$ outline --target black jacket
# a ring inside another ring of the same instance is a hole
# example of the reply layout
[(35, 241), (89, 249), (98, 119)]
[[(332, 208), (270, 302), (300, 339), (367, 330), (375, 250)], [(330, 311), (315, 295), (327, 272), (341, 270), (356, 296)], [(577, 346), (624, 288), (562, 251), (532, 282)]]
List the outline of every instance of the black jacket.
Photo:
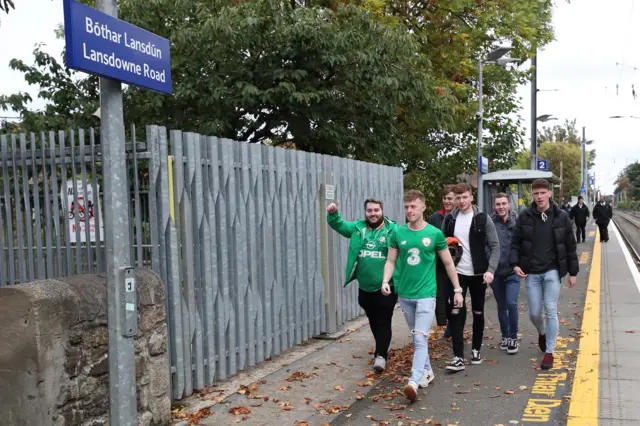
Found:
[(584, 203), (580, 209), (579, 204), (577, 204), (571, 209), (570, 218), (575, 220), (576, 226), (585, 226), (589, 217), (590, 217), (590, 213), (588, 208)]
[(603, 204), (600, 202), (594, 207), (593, 216), (597, 224), (604, 224), (608, 225), (613, 215), (611, 206), (608, 204)]
[[(571, 276), (576, 276), (579, 271), (579, 264), (576, 250), (577, 246), (571, 222), (565, 211), (552, 202), (549, 206), (552, 210), (553, 220), (552, 224), (556, 261), (560, 278), (564, 277), (567, 273)], [(533, 201), (530, 206), (519, 214), (512, 240), (509, 260), (512, 267), (519, 266), (526, 275), (530, 272), (530, 265), (533, 253), (536, 249), (533, 244), (535, 229), (535, 213), (536, 205)]]
[[(449, 280), (444, 264), (440, 260), (438, 256), (436, 259), (436, 280), (437, 284), (436, 307), (436, 311), (435, 313), (437, 325), (442, 326), (446, 325), (446, 319), (447, 309), (446, 304), (448, 296), (448, 286), (450, 285)], [(445, 215), (443, 209), (432, 214), (427, 222), (441, 230)]]

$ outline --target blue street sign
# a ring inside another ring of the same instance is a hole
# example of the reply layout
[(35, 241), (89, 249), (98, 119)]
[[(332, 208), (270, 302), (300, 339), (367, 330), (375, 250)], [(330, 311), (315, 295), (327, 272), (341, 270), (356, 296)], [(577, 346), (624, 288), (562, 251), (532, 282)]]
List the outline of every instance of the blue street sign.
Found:
[(584, 186), (580, 188), (580, 192), (583, 193), (587, 192), (586, 191), (585, 187)]
[(73, 0), (64, 0), (64, 22), (67, 65), (72, 68), (168, 94), (172, 94), (172, 87), (170, 53), (170, 45), (168, 40)]
[(482, 156), (481, 158), (480, 156), (478, 160), (479, 164), (479, 169), (480, 173), (484, 174), (488, 173), (489, 164), (488, 159), (487, 157)]
[(548, 160), (546, 159), (538, 159), (537, 162), (537, 169), (541, 171), (548, 171)]
[(595, 182), (595, 178), (593, 177), (589, 177), (588, 181), (588, 185), (593, 186)]

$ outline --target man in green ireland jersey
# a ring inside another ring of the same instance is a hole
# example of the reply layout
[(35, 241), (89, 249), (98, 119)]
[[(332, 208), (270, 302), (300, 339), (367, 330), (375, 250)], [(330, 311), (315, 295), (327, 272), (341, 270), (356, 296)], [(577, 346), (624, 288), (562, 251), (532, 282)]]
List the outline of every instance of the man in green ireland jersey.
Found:
[(397, 227), (395, 223), (384, 216), (382, 200), (368, 199), (364, 202), (365, 218), (352, 222), (344, 221), (339, 214), (337, 203), (330, 204), (327, 208), (327, 222), (336, 232), (350, 239), (347, 262), (345, 286), (355, 279), (359, 282), (359, 289), (358, 302), (367, 315), (376, 345), (374, 356), (374, 370), (379, 373), (385, 370), (387, 357), (392, 335), (391, 325), (394, 308), (398, 298), (392, 288), (389, 296), (384, 296), (381, 292), (382, 277), (388, 249), (388, 239), (391, 231)]
[(436, 278), (436, 255), (442, 261), (454, 289), (454, 306), (462, 306), (463, 301), (455, 265), (447, 246), (444, 233), (424, 220), (424, 212), (426, 208), (424, 195), (420, 191), (412, 190), (405, 193), (404, 202), (407, 224), (396, 228), (391, 234), (381, 291), (386, 295), (391, 295), (390, 281), (395, 272), (395, 289), (400, 299), (400, 305), (413, 336), (414, 352), (412, 375), (404, 389), (405, 396), (412, 401), (416, 400), (419, 387), (427, 387), (434, 377), (428, 353), (428, 335), (432, 325), (435, 312), (437, 287)]

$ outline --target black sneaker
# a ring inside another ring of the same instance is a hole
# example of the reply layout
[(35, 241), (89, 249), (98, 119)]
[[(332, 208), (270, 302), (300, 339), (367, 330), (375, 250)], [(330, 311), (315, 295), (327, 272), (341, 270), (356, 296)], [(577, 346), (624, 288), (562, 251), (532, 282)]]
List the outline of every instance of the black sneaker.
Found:
[(510, 354), (516, 354), (518, 351), (519, 347), (519, 343), (517, 338), (513, 339), (509, 339), (507, 350), (507, 353)]
[(546, 335), (544, 334), (539, 334), (538, 342), (540, 350), (543, 352), (546, 352)]
[(509, 339), (504, 337), (503, 337), (500, 344), (500, 349), (504, 351), (507, 351), (508, 347)]
[(473, 365), (477, 365), (482, 364), (482, 360), (483, 361), (480, 354), (480, 351), (478, 350), (473, 349), (472, 351), (471, 364)]
[(446, 367), (447, 370), (456, 372), (461, 371), (465, 369), (465, 364), (463, 359), (455, 356), (452, 360)]

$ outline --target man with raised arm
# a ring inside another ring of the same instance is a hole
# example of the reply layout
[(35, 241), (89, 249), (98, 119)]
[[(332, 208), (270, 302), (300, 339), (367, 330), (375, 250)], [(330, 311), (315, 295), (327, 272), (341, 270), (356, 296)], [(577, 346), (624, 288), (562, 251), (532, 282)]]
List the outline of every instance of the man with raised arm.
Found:
[[(510, 263), (516, 275), (525, 279), (526, 291), (530, 319), (539, 333), (538, 344), (544, 355), (541, 365), (541, 369), (552, 369), (554, 360), (553, 353), (555, 348), (558, 331), (558, 302), (561, 286), (561, 279), (569, 273), (568, 284), (570, 289), (576, 286), (576, 277), (579, 271), (576, 240), (568, 214), (549, 199), (552, 197), (551, 184), (546, 179), (537, 179), (532, 183), (533, 203), (519, 215), (511, 242)], [(543, 302), (545, 313), (544, 319), (542, 314)]]
[(454, 305), (460, 307), (464, 304), (455, 267), (442, 232), (424, 220), (425, 198), (421, 191), (411, 190), (404, 194), (404, 205), (407, 224), (398, 227), (391, 233), (381, 292), (386, 295), (392, 295), (390, 281), (393, 276), (401, 308), (413, 336), (414, 353), (411, 377), (404, 389), (405, 396), (412, 402), (416, 400), (419, 387), (427, 387), (434, 378), (428, 352), (428, 335), (434, 318), (437, 288), (436, 279), (436, 256), (442, 260), (454, 289)]
[(389, 295), (382, 295), (381, 286), (384, 267), (387, 255), (389, 234), (397, 226), (394, 222), (384, 216), (382, 200), (368, 199), (364, 202), (365, 218), (352, 222), (348, 222), (343, 220), (338, 211), (338, 203), (332, 203), (327, 208), (327, 222), (337, 232), (350, 240), (346, 269), (346, 276), (344, 286), (356, 279), (359, 285), (358, 303), (365, 312), (369, 320), (370, 327), (375, 341), (374, 364), (374, 370), (379, 373), (383, 372), (386, 367), (386, 361), (392, 336), (392, 318), (397, 299), (397, 295), (392, 287)]

